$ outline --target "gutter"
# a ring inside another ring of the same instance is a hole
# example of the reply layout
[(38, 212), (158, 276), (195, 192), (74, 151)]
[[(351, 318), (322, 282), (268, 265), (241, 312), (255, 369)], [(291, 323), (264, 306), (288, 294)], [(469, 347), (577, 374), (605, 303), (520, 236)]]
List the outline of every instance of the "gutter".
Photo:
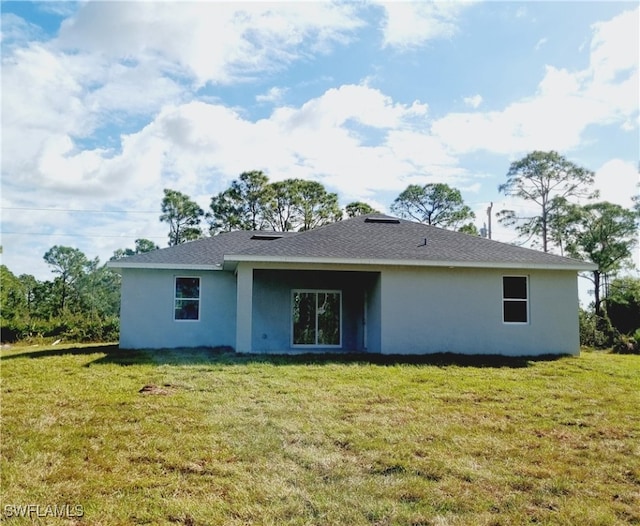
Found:
[(263, 263), (301, 264), (309, 265), (313, 264), (328, 265), (326, 264), (358, 266), (394, 266), (417, 267), (472, 268), (508, 269), (555, 270), (582, 271), (592, 271), (598, 269), (596, 264), (577, 261), (573, 264), (553, 264), (510, 262), (485, 262), (441, 261), (432, 261), (405, 259), (392, 260), (388, 259), (343, 258), (321, 257), (275, 256), (231, 255), (225, 255), (222, 269), (227, 270), (233, 270), (240, 262)]

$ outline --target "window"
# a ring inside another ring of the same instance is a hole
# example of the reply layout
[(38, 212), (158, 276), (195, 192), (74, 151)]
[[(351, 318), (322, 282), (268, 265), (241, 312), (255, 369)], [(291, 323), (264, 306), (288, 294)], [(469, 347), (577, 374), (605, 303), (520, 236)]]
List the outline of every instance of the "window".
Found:
[(174, 320), (184, 320), (199, 321), (200, 292), (200, 278), (196, 277), (175, 277), (175, 297)]
[(503, 323), (528, 323), (528, 280), (526, 276), (503, 276)]
[(326, 346), (341, 347), (341, 337), (341, 291), (294, 290), (292, 294), (292, 345), (297, 346)]

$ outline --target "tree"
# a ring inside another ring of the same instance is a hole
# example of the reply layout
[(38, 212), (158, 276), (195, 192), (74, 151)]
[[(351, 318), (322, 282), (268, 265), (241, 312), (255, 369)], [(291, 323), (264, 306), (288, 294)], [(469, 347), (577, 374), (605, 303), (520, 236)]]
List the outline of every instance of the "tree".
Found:
[(44, 256), (44, 260), (52, 267), (52, 272), (59, 275), (54, 282), (59, 292), (58, 311), (63, 313), (68, 306), (67, 302), (73, 291), (73, 286), (82, 275), (95, 269), (98, 263), (97, 259), (90, 261), (86, 257), (81, 251), (75, 248), (56, 245), (47, 251)]
[(1, 285), (0, 290), (0, 341), (10, 341), (16, 339), (16, 332), (17, 321), (24, 317), (28, 310), (26, 298), (23, 285), (18, 277), (17, 277), (4, 265), (0, 265), (0, 281)]
[(581, 208), (572, 230), (571, 238), (567, 245), (567, 251), (574, 257), (590, 260), (597, 265), (597, 269), (592, 272), (591, 280), (594, 285), (594, 303), (596, 316), (602, 317), (601, 305), (603, 300), (608, 294), (607, 284), (610, 277), (620, 270), (625, 262), (629, 260), (632, 254), (632, 250), (637, 241), (639, 214), (633, 210), (626, 209), (619, 205), (606, 202), (600, 202), (587, 205)]
[(147, 253), (159, 249), (160, 247), (152, 241), (148, 239), (143, 238), (135, 239), (135, 254)]
[(37, 282), (37, 283), (33, 290), (33, 306), (30, 313), (30, 318), (34, 319), (50, 319), (59, 314), (59, 299), (57, 299), (58, 289), (54, 281)]
[(475, 214), (463, 201), (460, 191), (443, 183), (430, 183), (423, 186), (417, 185), (410, 185), (396, 198), (391, 206), (392, 211), (402, 217), (412, 219), (425, 224), (452, 229), (458, 229), (462, 223), (474, 218)]
[(94, 318), (101, 319), (118, 316), (120, 304), (120, 288), (121, 280), (120, 275), (116, 272), (103, 265), (86, 274), (82, 275), (78, 280), (78, 288), (81, 308), (83, 313), (92, 315)]
[(287, 180), (270, 184), (269, 187), (268, 198), (265, 202), (264, 217), (273, 230), (280, 231), (306, 231), (333, 222), (341, 220), (343, 211), (339, 208), (337, 194), (328, 192), (320, 182), (297, 179), (287, 179)]
[(576, 224), (579, 223), (583, 211), (581, 206), (569, 202), (566, 198), (558, 197), (554, 197), (549, 211), (547, 224), (548, 228), (548, 240), (558, 247), (560, 255), (564, 256), (566, 249), (566, 245), (570, 242), (572, 233)]
[(349, 218), (379, 212), (368, 204), (364, 202), (359, 201), (355, 201), (350, 203), (346, 205), (345, 210), (346, 213)]
[(36, 297), (36, 290), (38, 286), (38, 282), (36, 278), (32, 275), (27, 274), (23, 274), (18, 277), (22, 286), (27, 308), (27, 315), (31, 316), (29, 315), (37, 308)]
[(269, 184), (267, 176), (259, 171), (241, 173), (238, 180), (232, 182), (231, 187), (211, 198), (210, 212), (206, 215), (209, 221), (211, 234), (236, 230), (257, 230), (270, 229), (278, 231), (306, 230), (342, 219), (342, 212), (338, 205), (337, 194), (327, 192), (321, 183), (296, 179), (289, 179)]
[(514, 226), (520, 237), (528, 238), (537, 237), (541, 239), (543, 252), (549, 252), (549, 241), (553, 240), (550, 234), (552, 216), (558, 217), (558, 208), (564, 206), (569, 198), (596, 197), (597, 193), (592, 193), (589, 188), (594, 182), (594, 173), (569, 161), (554, 151), (546, 152), (534, 151), (522, 159), (512, 163), (507, 174), (507, 182), (499, 186), (498, 190), (506, 195), (533, 202), (539, 207), (540, 213), (531, 217), (518, 216), (514, 210), (503, 210), (498, 213), (499, 221), (508, 226)]
[(470, 222), (468, 223), (463, 225), (458, 228), (458, 231), (465, 234), (478, 236), (480, 233), (478, 229), (474, 223)]
[(269, 197), (268, 178), (262, 171), (251, 171), (249, 172), (244, 172), (240, 175), (238, 180), (233, 182), (231, 188), (242, 204), (241, 209), (242, 215), (241, 222), (243, 230), (261, 230), (264, 226), (264, 206)]
[(305, 231), (334, 222), (338, 221), (342, 219), (342, 211), (339, 206), (337, 194), (327, 192), (323, 185), (319, 182), (313, 181), (300, 180), (296, 186), (298, 194), (299, 201), (297, 205), (297, 210), (300, 215), (300, 231)]
[(606, 301), (607, 313), (614, 328), (624, 334), (631, 334), (640, 328), (640, 278), (628, 276), (614, 279), (611, 283), (608, 297)]
[(299, 214), (298, 212), (300, 204), (299, 187), (300, 183), (300, 179), (288, 179), (283, 181), (275, 182), (269, 185), (271, 190), (269, 194), (269, 198), (265, 205), (264, 216), (266, 221), (274, 231), (280, 231), (285, 232), (294, 230), (299, 222)]
[(214, 235), (223, 232), (228, 232), (236, 230), (241, 230), (242, 222), (241, 218), (242, 214), (240, 205), (231, 189), (228, 189), (211, 198), (210, 207), (210, 211), (205, 215), (209, 224), (209, 234)]
[(135, 248), (133, 249), (128, 248), (124, 249), (118, 249), (114, 251), (113, 256), (109, 259), (116, 260), (131, 256), (138, 254), (149, 252), (159, 249), (159, 246), (152, 241), (144, 238), (140, 238), (135, 240)]
[(0, 315), (1, 319), (12, 318), (25, 314), (28, 309), (27, 299), (23, 284), (20, 279), (13, 274), (5, 265), (0, 265), (0, 281), (2, 285), (0, 288)]
[(200, 238), (202, 235), (199, 224), (204, 212), (199, 206), (186, 195), (180, 192), (169, 189), (164, 189), (164, 197), (161, 205), (163, 214), (160, 216), (160, 220), (168, 223), (170, 228), (169, 235), (169, 246), (174, 246), (189, 241)]
[(210, 225), (210, 232), (214, 234), (220, 232), (238, 230), (260, 230), (264, 228), (266, 221), (264, 215), (265, 206), (269, 199), (271, 191), (268, 184), (268, 177), (261, 171), (250, 171), (241, 173), (237, 180), (232, 181), (230, 188), (211, 198), (210, 211), (207, 215)]

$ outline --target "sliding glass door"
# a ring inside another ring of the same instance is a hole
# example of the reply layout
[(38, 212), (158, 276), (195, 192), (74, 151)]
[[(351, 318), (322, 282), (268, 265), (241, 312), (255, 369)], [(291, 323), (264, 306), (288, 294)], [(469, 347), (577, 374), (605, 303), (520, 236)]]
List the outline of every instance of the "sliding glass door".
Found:
[(341, 330), (342, 318), (341, 291), (323, 290), (293, 290), (292, 295), (292, 344), (296, 346), (339, 347), (343, 344)]

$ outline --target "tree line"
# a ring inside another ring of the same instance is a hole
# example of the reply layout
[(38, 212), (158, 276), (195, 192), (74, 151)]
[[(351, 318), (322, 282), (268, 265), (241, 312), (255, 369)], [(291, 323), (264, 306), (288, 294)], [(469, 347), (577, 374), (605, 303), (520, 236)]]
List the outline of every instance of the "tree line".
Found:
[(44, 337), (78, 341), (117, 341), (119, 329), (120, 276), (99, 263), (98, 258), (90, 260), (79, 249), (57, 245), (45, 252), (44, 259), (49, 265), (55, 277), (51, 280), (40, 281), (28, 274), (15, 275), (4, 265), (0, 265), (0, 279), (2, 283), (0, 298), (2, 309), (0, 321), (3, 342), (10, 341), (36, 339)]
[[(350, 202), (341, 210), (337, 194), (330, 192), (319, 182), (297, 179), (269, 182), (268, 177), (261, 171), (249, 171), (243, 173), (225, 190), (212, 197), (209, 208), (206, 212), (187, 195), (173, 189), (165, 189), (160, 220), (169, 224), (169, 246), (211, 235), (237, 230), (305, 231), (349, 217), (377, 212), (371, 205), (361, 201)], [(401, 193), (391, 206), (391, 211), (402, 216), (444, 228), (455, 228), (470, 233), (478, 233), (471, 221), (475, 216), (471, 209), (464, 203), (459, 190), (442, 183), (421, 185), (411, 185)]]
[[(631, 256), (637, 241), (640, 218), (640, 200), (630, 209), (598, 199), (599, 195), (593, 188), (595, 173), (571, 162), (556, 152), (535, 151), (510, 164), (505, 183), (497, 187), (500, 193), (529, 203), (537, 212), (523, 217), (512, 210), (500, 210), (496, 216), (502, 224), (514, 229), (521, 242), (529, 242), (544, 251), (592, 261), (598, 266), (589, 276), (593, 284), (594, 300), (591, 308), (581, 313), (581, 335), (584, 342), (594, 345), (611, 345), (623, 332), (628, 334), (640, 328), (640, 287), (633, 278), (616, 279), (620, 272), (632, 265)], [(169, 226), (168, 245), (172, 246), (200, 238), (238, 230), (305, 231), (349, 217), (377, 212), (372, 206), (362, 201), (354, 201), (341, 208), (337, 194), (328, 191), (320, 182), (296, 179), (271, 182), (263, 171), (242, 172), (224, 191), (211, 197), (208, 209), (204, 210), (185, 193), (165, 188), (159, 220)], [(42, 334), (80, 339), (109, 339), (117, 333), (120, 276), (73, 248), (55, 246), (43, 256), (56, 276), (52, 281), (39, 282), (29, 275), (14, 276), (6, 267), (2, 266), (2, 339)], [(422, 223), (475, 235), (480, 233), (474, 222), (475, 214), (464, 201), (459, 190), (443, 183), (428, 183), (423, 185), (411, 184), (389, 205), (393, 214)], [(148, 239), (137, 239), (134, 248), (115, 250), (112, 260), (160, 248)]]

